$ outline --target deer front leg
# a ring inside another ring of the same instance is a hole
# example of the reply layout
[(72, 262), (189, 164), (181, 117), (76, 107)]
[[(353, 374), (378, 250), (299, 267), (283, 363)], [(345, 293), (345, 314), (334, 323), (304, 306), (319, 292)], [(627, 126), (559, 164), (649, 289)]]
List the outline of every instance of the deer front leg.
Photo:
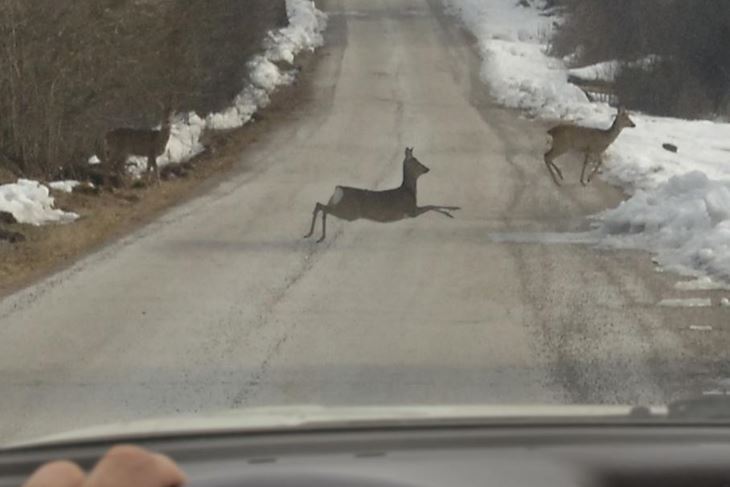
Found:
[(326, 226), (327, 208), (323, 206), (322, 209), (322, 234), (320, 238), (315, 242), (319, 243), (322, 242), (326, 237)]
[(316, 203), (313, 213), (310, 230), (309, 231), (303, 238), (308, 238), (312, 236), (313, 235), (316, 223), (316, 219), (317, 217), (319, 212), (323, 210), (323, 205), (320, 203)]
[(114, 166), (114, 174), (118, 181), (118, 186), (122, 189), (128, 189), (128, 182), (127, 177), (128, 173), (126, 163), (126, 155), (118, 159)]
[(108, 189), (110, 191), (114, 193), (116, 186), (122, 186), (122, 179), (120, 169), (121, 165), (120, 163), (121, 157), (119, 154), (108, 152), (106, 159), (102, 164), (103, 176), (102, 186)]
[(590, 161), (590, 153), (586, 153), (585, 155), (580, 177), (580, 183), (584, 186), (588, 185), (585, 179), (585, 175), (587, 167)]
[(553, 159), (555, 157), (555, 153), (554, 149), (552, 149), (544, 154), (544, 161), (549, 172), (551, 177), (556, 185), (560, 186), (561, 184), (557, 176), (559, 176), (562, 181), (563, 177), (561, 170), (554, 164)]
[(589, 174), (587, 179), (587, 183), (590, 183), (594, 175), (597, 173), (601, 166), (603, 161), (601, 155), (596, 156), (597, 160), (595, 166)]
[(453, 219), (454, 217), (452, 214), (445, 210), (440, 208), (434, 208), (433, 211), (434, 211), (448, 217)]
[(151, 176), (154, 180), (155, 184), (159, 184), (160, 180), (158, 168), (155, 154), (152, 153), (148, 155), (146, 172), (149, 179), (151, 173)]
[(433, 211), (439, 213), (450, 218), (454, 218), (450, 211), (460, 210), (462, 208), (455, 206), (449, 206), (429, 205), (417, 207), (411, 216), (416, 217), (426, 212)]

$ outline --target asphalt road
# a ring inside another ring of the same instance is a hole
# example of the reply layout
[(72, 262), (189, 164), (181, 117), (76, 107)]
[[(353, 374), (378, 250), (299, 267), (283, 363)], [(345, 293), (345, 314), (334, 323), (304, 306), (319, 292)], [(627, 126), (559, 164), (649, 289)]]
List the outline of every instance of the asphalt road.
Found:
[[(570, 233), (588, 228), (586, 216), (619, 203), (622, 194), (600, 181), (585, 189), (577, 183), (579, 165), (562, 162), (571, 184), (555, 188), (540, 158), (546, 142), (543, 127), (493, 105), (478, 78), (479, 65), (471, 39), (433, 3), (417, 0), (331, 0), (326, 4), (331, 16), (326, 47), (319, 52), (316, 68), (302, 84), (304, 100), (242, 158), (239, 167), (221, 184), (128, 237), (0, 303), (0, 438), (8, 441), (105, 422), (279, 404), (373, 405), (377, 404), (544, 403), (656, 403), (700, 389), (721, 376), (727, 317), (720, 308), (691, 309), (656, 306), (662, 298), (700, 295), (673, 290), (674, 277), (655, 273), (648, 254), (602, 250), (575, 242)], [(316, 201), (326, 202), (336, 184), (382, 189), (399, 185), (404, 146), (408, 145), (431, 171), (420, 180), (419, 203), (461, 206), (453, 220), (434, 213), (390, 224), (330, 221), (330, 235), (322, 245), (303, 239)], [(688, 325), (710, 323), (713, 332), (688, 332)]]

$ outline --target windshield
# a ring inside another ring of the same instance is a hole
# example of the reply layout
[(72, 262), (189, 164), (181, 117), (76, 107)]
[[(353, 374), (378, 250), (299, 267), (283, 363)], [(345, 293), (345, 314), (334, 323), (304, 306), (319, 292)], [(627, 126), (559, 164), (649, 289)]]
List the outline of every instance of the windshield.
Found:
[(725, 1), (507, 0), (219, 0), (0, 0), (0, 443), (10, 443), (88, 427), (159, 418), (206, 418), (317, 405), (334, 417), (349, 407), (428, 407), (493, 406), (525, 416), (525, 406), (611, 405), (652, 406), (727, 391), (730, 301), (730, 3)]

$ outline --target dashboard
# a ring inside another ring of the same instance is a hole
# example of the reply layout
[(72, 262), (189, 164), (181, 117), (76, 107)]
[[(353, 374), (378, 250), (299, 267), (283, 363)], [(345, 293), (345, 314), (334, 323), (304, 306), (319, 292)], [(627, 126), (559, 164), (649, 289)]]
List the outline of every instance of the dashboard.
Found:
[[(726, 426), (604, 426), (597, 425), (496, 426), (463, 425), (444, 427), (425, 427), (354, 428), (246, 433), (229, 432), (204, 435), (136, 438), (129, 442), (169, 455), (179, 463), (190, 479), (189, 486), (227, 487), (242, 486), (303, 486), (402, 487), (485, 486), (595, 487), (660, 485), (665, 487), (730, 486), (730, 428)], [(0, 487), (17, 486), (40, 464), (62, 458), (74, 461), (89, 469), (112, 444), (101, 441), (74, 443), (0, 451)]]

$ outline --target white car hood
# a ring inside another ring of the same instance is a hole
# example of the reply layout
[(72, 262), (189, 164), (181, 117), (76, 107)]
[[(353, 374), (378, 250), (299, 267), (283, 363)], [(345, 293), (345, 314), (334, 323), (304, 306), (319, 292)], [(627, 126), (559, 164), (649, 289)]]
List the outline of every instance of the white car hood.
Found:
[[(376, 426), (385, 422), (389, 425), (431, 421), (435, 422), (460, 420), (491, 421), (522, 421), (529, 423), (600, 419), (627, 419), (633, 406), (585, 406), (543, 405), (539, 406), (503, 405), (469, 405), (465, 406), (414, 406), (366, 407), (279, 406), (234, 410), (202, 415), (181, 415), (99, 425), (46, 436), (3, 446), (11, 448), (90, 440), (121, 441), (132, 438), (165, 436), (170, 435), (233, 432), (259, 432), (275, 430), (294, 430), (304, 428), (319, 428), (356, 426), (361, 427)], [(652, 414), (666, 414), (666, 407), (651, 407)]]

